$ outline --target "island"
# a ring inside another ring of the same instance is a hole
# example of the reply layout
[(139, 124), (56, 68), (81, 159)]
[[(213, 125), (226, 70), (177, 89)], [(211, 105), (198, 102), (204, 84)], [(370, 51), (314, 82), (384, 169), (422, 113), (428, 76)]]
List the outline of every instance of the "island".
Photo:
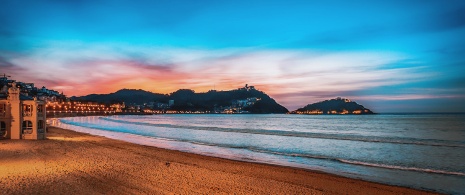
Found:
[(349, 114), (358, 115), (371, 114), (375, 114), (375, 113), (361, 105), (355, 102), (345, 98), (338, 97), (338, 98), (323, 101), (307, 105), (307, 106), (298, 109), (294, 111), (290, 112), (290, 114), (300, 114), (321, 115), (321, 114), (328, 115), (344, 115)]

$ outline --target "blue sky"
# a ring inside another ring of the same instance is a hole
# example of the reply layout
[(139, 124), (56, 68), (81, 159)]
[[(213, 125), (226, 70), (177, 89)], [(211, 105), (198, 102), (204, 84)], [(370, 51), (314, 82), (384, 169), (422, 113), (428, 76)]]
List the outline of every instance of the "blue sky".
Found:
[(12, 75), (14, 79), (30, 82), (63, 91), (69, 95), (112, 92), (120, 88), (140, 88), (155, 92), (167, 93), (180, 88), (190, 88), (200, 92), (214, 88), (224, 90), (236, 88), (246, 84), (253, 85), (269, 94), (280, 103), (292, 110), (310, 103), (340, 96), (350, 98), (378, 112), (464, 112), (465, 105), (465, 1), (326, 1), (322, 2), (298, 1), (88, 1), (81, 0), (69, 1), (24, 1), (2, 0), (0, 4), (0, 72)]

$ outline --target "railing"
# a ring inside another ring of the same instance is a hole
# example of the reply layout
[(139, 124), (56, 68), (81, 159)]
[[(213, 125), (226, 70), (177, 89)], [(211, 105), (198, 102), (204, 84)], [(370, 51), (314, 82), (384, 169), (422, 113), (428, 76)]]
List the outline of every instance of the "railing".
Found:
[(33, 113), (31, 112), (23, 112), (23, 116), (32, 116)]
[(33, 130), (31, 129), (25, 129), (24, 131), (23, 129), (23, 134), (32, 134)]

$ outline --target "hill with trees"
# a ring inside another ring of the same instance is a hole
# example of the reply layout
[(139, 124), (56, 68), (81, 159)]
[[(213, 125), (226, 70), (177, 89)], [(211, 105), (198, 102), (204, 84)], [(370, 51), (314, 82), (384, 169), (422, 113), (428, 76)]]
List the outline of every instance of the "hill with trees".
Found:
[(92, 101), (106, 103), (112, 103), (123, 102), (128, 105), (132, 104), (136, 105), (140, 105), (151, 102), (161, 104), (169, 104), (170, 99), (175, 103), (169, 107), (170, 110), (183, 111), (214, 111), (228, 109), (238, 109), (242, 100), (245, 104), (240, 106), (240, 110), (243, 112), (254, 113), (286, 113), (289, 111), (273, 99), (263, 92), (255, 89), (254, 87), (246, 87), (228, 91), (218, 91), (212, 90), (207, 92), (199, 93), (189, 89), (181, 89), (169, 94), (164, 94), (154, 93), (138, 89), (123, 89), (113, 93), (107, 94), (94, 94), (78, 97), (72, 97), (73, 100), (88, 101)]
[(71, 97), (72, 100), (91, 101), (105, 103), (116, 103), (123, 102), (131, 104), (141, 104), (159, 99), (163, 99), (166, 95), (162, 94), (154, 93), (146, 91), (139, 89), (121, 89), (116, 92), (108, 94), (92, 94), (84, 96), (76, 97), (75, 96)]
[(295, 111), (291, 112), (293, 114), (374, 114), (372, 111), (359, 104), (348, 99), (337, 97), (339, 98), (324, 101), (312, 104), (308, 104), (308, 105), (302, 108), (300, 108)]

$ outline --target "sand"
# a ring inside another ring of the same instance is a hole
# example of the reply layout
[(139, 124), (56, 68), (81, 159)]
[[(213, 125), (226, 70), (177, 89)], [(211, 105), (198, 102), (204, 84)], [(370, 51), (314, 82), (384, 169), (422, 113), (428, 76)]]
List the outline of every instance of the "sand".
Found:
[(385, 185), (300, 169), (271, 165), (235, 161), (139, 145), (52, 127), (49, 129), (48, 140), (0, 140), (0, 194), (427, 194), (428, 192), (399, 187)]

